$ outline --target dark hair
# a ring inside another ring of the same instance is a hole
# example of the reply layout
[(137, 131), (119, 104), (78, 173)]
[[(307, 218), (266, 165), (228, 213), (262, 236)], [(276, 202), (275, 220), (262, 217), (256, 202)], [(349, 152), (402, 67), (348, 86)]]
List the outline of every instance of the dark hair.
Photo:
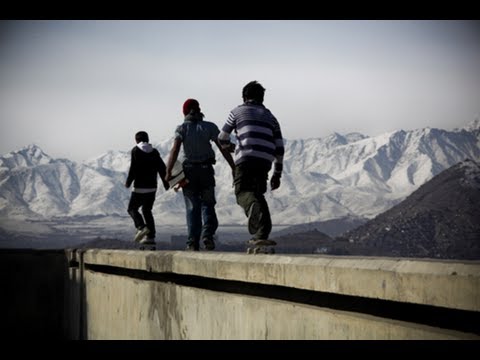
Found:
[(263, 103), (264, 99), (265, 88), (259, 83), (256, 81), (252, 81), (245, 85), (242, 91), (242, 94), (244, 101), (249, 100), (253, 100), (259, 103)]
[(135, 134), (135, 139), (137, 143), (144, 142), (149, 142), (149, 137), (146, 131), (140, 131)]

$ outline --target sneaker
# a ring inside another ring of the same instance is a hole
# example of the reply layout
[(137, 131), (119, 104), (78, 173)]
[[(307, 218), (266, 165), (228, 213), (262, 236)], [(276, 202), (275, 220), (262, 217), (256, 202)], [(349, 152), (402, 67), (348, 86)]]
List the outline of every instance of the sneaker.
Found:
[(215, 244), (213, 239), (208, 238), (204, 238), (203, 241), (204, 245), (206, 250), (210, 250), (210, 251), (215, 249)]
[(148, 245), (154, 245), (155, 243), (155, 238), (151, 238), (147, 237), (142, 239), (138, 242), (141, 244)]
[(196, 248), (194, 244), (188, 244), (185, 250), (188, 251), (199, 251), (199, 249), (197, 246)]
[(255, 234), (258, 230), (258, 225), (261, 215), (261, 207), (259, 203), (258, 202), (254, 202), (250, 207), (248, 215), (248, 230), (250, 234)]
[(144, 238), (149, 233), (149, 229), (145, 226), (144, 228), (138, 229), (135, 235), (134, 240), (136, 242), (138, 242)]

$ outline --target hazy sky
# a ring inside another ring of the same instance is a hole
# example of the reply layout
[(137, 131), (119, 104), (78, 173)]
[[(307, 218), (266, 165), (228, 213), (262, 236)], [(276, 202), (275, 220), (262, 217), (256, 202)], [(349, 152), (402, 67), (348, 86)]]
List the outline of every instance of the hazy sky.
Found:
[(189, 96), (198, 99), (207, 119), (221, 127), (232, 108), (242, 103), (241, 89), (250, 80), (258, 80), (267, 90), (264, 103), (279, 119), (285, 139), (322, 137), (334, 132), (359, 132), (371, 136), (394, 130), (433, 127), (448, 129), (462, 126), (480, 116), (480, 21), (475, 21), (218, 21), (0, 21), (0, 155), (32, 143), (39, 145), (48, 155), (82, 161), (110, 150), (129, 150), (134, 144), (134, 133), (141, 129), (149, 132), (152, 143), (171, 138), (176, 126), (183, 121), (182, 104)]

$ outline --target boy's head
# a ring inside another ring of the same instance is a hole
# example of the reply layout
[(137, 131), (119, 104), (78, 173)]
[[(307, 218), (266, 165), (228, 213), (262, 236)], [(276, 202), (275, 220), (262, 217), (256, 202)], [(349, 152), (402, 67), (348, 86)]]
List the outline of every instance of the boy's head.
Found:
[(140, 131), (135, 134), (135, 139), (137, 144), (141, 142), (145, 142), (148, 143), (149, 141), (149, 137), (146, 131)]
[(187, 99), (184, 103), (182, 109), (185, 116), (189, 114), (192, 110), (195, 113), (200, 113), (201, 111), (199, 104), (199, 102), (195, 99)]
[(247, 85), (246, 84), (242, 90), (242, 96), (244, 101), (251, 100), (253, 100), (261, 104), (263, 103), (264, 99), (265, 88), (259, 83), (256, 81), (251, 81)]

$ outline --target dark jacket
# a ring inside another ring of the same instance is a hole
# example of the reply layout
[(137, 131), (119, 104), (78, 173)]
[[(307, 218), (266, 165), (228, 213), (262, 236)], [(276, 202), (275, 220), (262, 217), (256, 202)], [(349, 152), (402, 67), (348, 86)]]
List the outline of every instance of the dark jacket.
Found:
[(155, 148), (152, 148), (150, 152), (143, 151), (136, 145), (131, 152), (131, 162), (129, 171), (126, 182), (126, 186), (129, 188), (133, 181), (134, 188), (157, 188), (157, 173), (159, 174), (165, 189), (168, 189), (168, 183), (164, 180), (166, 175), (166, 166), (159, 153)]

